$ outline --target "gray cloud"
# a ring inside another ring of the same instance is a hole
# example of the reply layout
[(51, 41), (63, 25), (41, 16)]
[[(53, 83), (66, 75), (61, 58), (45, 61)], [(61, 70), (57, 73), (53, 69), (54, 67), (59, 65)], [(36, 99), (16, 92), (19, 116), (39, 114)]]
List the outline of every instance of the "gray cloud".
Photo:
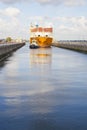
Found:
[(1, 3), (7, 4), (11, 4), (17, 2), (21, 1), (19, 0), (14, 0), (16, 1), (12, 0), (0, 0)]
[(36, 2), (42, 5), (58, 5), (63, 4), (67, 6), (81, 6), (86, 4), (87, 3), (86, 0), (0, 0), (1, 3), (8, 4), (12, 4), (22, 2), (28, 2), (28, 3), (32, 2)]
[(23, 2), (29, 2), (33, 0), (0, 0), (1, 3), (8, 4), (13, 4)]

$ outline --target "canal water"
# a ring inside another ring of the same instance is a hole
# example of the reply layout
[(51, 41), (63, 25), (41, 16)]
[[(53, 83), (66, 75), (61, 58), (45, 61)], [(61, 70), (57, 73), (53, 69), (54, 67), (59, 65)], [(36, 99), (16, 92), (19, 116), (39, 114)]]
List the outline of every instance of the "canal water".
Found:
[(45, 49), (29, 49), (29, 47), (28, 42), (26, 45), (12, 54), (4, 61), (0, 63), (0, 130), (86, 130), (87, 128), (87, 54), (77, 52), (59, 48), (54, 47)]

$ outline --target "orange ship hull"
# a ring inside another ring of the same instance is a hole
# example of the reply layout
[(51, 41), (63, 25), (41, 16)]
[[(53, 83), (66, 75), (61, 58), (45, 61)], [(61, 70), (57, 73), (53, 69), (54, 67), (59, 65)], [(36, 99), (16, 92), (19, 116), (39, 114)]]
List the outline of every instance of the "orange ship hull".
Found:
[(30, 45), (32, 42), (32, 40), (36, 40), (37, 43), (39, 47), (45, 48), (50, 47), (51, 47), (53, 38), (49, 37), (30, 37)]

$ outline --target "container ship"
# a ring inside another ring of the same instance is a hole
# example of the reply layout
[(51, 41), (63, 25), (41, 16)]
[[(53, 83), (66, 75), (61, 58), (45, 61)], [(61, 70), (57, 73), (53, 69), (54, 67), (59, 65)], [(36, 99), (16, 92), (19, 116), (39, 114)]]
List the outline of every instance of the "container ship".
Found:
[(51, 27), (44, 27), (37, 25), (31, 25), (30, 28), (30, 44), (31, 46), (34, 42), (35, 43), (39, 46), (38, 47), (44, 48), (51, 47), (51, 46), (53, 39), (53, 28)]

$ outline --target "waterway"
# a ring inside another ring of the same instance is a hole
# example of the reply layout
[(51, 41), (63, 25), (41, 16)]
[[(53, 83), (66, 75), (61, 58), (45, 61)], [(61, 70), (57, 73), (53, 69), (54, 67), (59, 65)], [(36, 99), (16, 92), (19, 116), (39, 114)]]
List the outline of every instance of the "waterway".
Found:
[(30, 49), (28, 43), (26, 45), (18, 50), (12, 54), (4, 61), (0, 63), (0, 130), (86, 130), (87, 128), (87, 54), (77, 52), (69, 50), (53, 47), (45, 49), (38, 49), (34, 50)]

